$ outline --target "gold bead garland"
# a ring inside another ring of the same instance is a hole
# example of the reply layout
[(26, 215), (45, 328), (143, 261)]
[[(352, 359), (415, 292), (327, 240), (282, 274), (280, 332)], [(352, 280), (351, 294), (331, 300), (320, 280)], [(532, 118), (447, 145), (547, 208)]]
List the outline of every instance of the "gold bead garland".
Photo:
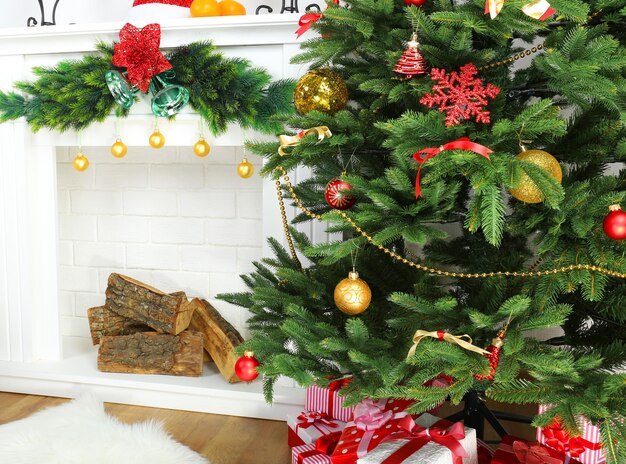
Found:
[[(464, 279), (481, 279), (497, 277), (520, 277), (524, 278), (537, 277), (542, 277), (582, 270), (598, 272), (615, 278), (626, 279), (626, 274), (615, 271), (598, 266), (586, 264), (577, 264), (541, 271), (500, 271), (480, 273), (468, 273), (449, 271), (431, 267), (409, 260), (380, 244), (376, 244), (373, 237), (359, 227), (357, 223), (344, 212), (339, 210), (335, 210), (358, 234), (365, 238), (367, 242), (374, 246), (389, 256), (413, 268), (432, 274), (448, 277)], [(289, 246), (292, 257), (301, 269), (301, 264), (297, 257), (290, 233), (284, 206), (284, 201), (281, 190), (280, 180), (276, 180), (276, 185), (284, 230)], [(312, 212), (306, 208), (298, 197), (283, 166), (278, 166), (277, 170), (282, 174), (286, 186), (295, 204), (309, 217), (313, 219), (322, 220), (322, 216)]]

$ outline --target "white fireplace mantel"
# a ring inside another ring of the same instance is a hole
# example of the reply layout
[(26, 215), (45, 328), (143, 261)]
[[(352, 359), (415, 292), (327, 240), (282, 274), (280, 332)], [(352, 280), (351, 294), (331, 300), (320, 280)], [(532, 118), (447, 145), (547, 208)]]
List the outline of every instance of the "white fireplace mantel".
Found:
[[(97, 391), (107, 401), (279, 419), (301, 407), (302, 391), (288, 384), (278, 388), (275, 405), (272, 409), (263, 402), (260, 383), (230, 386), (215, 372), (209, 372), (199, 379), (174, 380), (155, 376), (130, 376), (100, 373), (79, 356), (64, 362), (59, 324), (58, 293), (56, 147), (78, 146), (79, 135), (73, 132), (59, 133), (43, 130), (34, 135), (24, 120), (0, 124), (0, 281), (0, 390), (70, 397), (83, 387)], [(298, 76), (305, 67), (289, 65), (289, 59), (300, 50), (295, 35), (298, 15), (252, 15), (235, 17), (183, 19), (161, 22), (163, 49), (201, 40), (210, 40), (227, 56), (245, 57), (256, 65), (265, 67), (275, 79)], [(51, 66), (63, 59), (76, 58), (94, 51), (97, 41), (112, 42), (118, 40), (121, 23), (114, 23), (28, 28), (0, 29), (0, 90), (9, 91), (16, 80), (31, 79), (33, 66)], [(119, 121), (124, 141), (129, 146), (144, 146), (155, 122), (146, 102), (133, 106), (130, 118)], [(187, 110), (171, 123), (161, 119), (159, 125), (170, 146), (192, 146), (198, 135), (198, 116)], [(266, 181), (263, 188), (263, 235), (281, 237), (282, 230), (272, 182)], [(114, 140), (116, 120), (112, 117), (102, 123), (93, 125), (81, 133), (82, 145), (90, 147), (109, 147)], [(232, 127), (226, 134), (208, 141), (214, 146), (241, 146), (244, 137), (239, 128)], [(73, 355), (78, 340), (65, 356)]]

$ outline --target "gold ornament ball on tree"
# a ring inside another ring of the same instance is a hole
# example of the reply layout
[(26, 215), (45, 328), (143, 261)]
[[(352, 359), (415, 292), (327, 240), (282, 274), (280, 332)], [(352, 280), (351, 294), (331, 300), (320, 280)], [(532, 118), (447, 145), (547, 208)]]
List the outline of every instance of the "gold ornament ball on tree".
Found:
[(334, 293), (334, 300), (338, 309), (349, 315), (356, 315), (365, 311), (368, 307), (371, 301), (372, 297), (371, 289), (364, 280), (359, 278), (358, 272), (352, 270), (347, 278), (342, 280), (335, 288)]
[(118, 158), (122, 158), (126, 155), (128, 150), (126, 145), (120, 140), (122, 139), (117, 139), (117, 140), (111, 147), (111, 153), (114, 157)]
[(85, 157), (83, 153), (82, 152), (77, 154), (77, 155), (73, 161), (73, 165), (74, 169), (80, 172), (86, 171), (88, 169), (89, 165), (89, 160)]
[[(547, 152), (540, 150), (527, 150), (522, 146), (522, 152), (515, 158), (532, 163), (549, 172), (552, 177), (560, 184), (562, 180), (562, 169), (557, 159)], [(523, 171), (517, 188), (510, 189), (509, 191), (514, 198), (526, 203), (540, 203), (544, 200), (544, 196), (533, 180)]]
[(248, 158), (243, 158), (242, 162), (238, 165), (237, 170), (238, 175), (242, 178), (246, 179), (251, 177), (252, 176), (254, 172), (254, 168), (252, 164), (246, 159)]
[(204, 157), (208, 155), (210, 151), (210, 145), (206, 142), (204, 138), (201, 137), (196, 143), (193, 148), (194, 154), (199, 157)]
[(347, 105), (348, 99), (348, 94), (347, 87), (343, 78), (334, 72), (328, 69), (311, 70), (300, 78), (295, 88), (294, 99), (295, 106), (298, 112), (303, 115), (311, 111), (317, 110), (332, 115), (341, 110)]
[(156, 149), (158, 149), (162, 148), (165, 144), (165, 139), (164, 134), (160, 133), (159, 129), (155, 129), (155, 131), (151, 134), (149, 138), (149, 142), (150, 146)]

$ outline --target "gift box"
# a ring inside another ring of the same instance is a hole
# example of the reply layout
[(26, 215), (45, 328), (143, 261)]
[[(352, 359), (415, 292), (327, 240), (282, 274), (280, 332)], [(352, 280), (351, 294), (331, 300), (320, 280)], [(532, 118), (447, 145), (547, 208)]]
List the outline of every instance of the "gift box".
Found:
[(479, 439), (477, 439), (477, 448), (478, 464), (491, 464), (495, 451), (491, 446)]
[(331, 464), (332, 462), (330, 456), (341, 436), (341, 432), (334, 432), (332, 433), (321, 437), (313, 443), (297, 446), (292, 448), (292, 464)]
[(397, 431), (384, 438), (380, 444), (366, 455), (357, 460), (357, 464), (391, 464), (412, 463), (435, 464), (478, 464), (477, 441), (475, 430), (464, 426), (461, 422), (453, 423), (426, 413), (414, 420), (408, 415), (400, 421)]
[[(568, 433), (564, 431), (560, 423), (556, 421), (548, 427), (537, 429), (537, 441), (551, 448), (564, 453), (584, 464), (603, 464), (606, 460), (606, 455), (601, 446), (601, 436), (599, 428), (582, 416), (578, 418), (578, 424), (583, 433), (581, 437), (571, 437)], [(551, 407), (547, 405), (539, 405), (539, 414), (544, 412)]]
[(370, 451), (380, 444), (385, 437), (398, 430), (398, 425), (401, 419), (409, 415), (404, 411), (415, 401), (387, 399), (376, 400), (366, 399), (354, 408), (354, 420), (347, 424), (335, 449), (331, 456), (333, 464), (355, 464), (357, 459), (364, 456)]
[(307, 388), (305, 394), (305, 409), (312, 411), (322, 412), (328, 415), (331, 419), (335, 419), (346, 422), (352, 421), (354, 408), (351, 407), (347, 408), (343, 407), (344, 397), (338, 394), (338, 390), (345, 386), (347, 381), (335, 381), (330, 384), (328, 388), (323, 388), (315, 385)]
[(287, 415), (287, 421), (289, 428), (288, 443), (290, 447), (300, 446), (306, 444), (311, 444), (323, 436), (335, 432), (341, 432), (348, 423), (336, 420), (331, 420), (325, 413), (306, 411), (302, 411), (298, 416), (292, 415)]
[(492, 464), (580, 464), (580, 462), (571, 458), (563, 453), (537, 443), (531, 443), (522, 439), (507, 435), (503, 439), (492, 460)]

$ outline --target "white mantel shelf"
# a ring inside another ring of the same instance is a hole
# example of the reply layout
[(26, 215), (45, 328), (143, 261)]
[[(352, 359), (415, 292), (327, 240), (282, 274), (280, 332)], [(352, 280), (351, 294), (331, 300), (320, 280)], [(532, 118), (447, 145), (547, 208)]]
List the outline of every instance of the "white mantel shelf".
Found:
[[(0, 391), (66, 397), (73, 397), (86, 390), (93, 392), (103, 401), (222, 414), (284, 420), (287, 413), (297, 413), (304, 405), (304, 392), (290, 381), (278, 382), (274, 405), (265, 404), (261, 382), (230, 385), (213, 368), (207, 367), (200, 378), (190, 378), (101, 373), (97, 371), (96, 350), (86, 338), (62, 339), (60, 332), (59, 281), (56, 148), (77, 145), (78, 135), (71, 131), (61, 134), (45, 130), (33, 134), (24, 119), (0, 124), (0, 241)], [(226, 56), (238, 56), (248, 59), (253, 65), (265, 67), (274, 79), (295, 78), (304, 68), (289, 64), (290, 58), (299, 52), (299, 42), (295, 36), (299, 15), (295, 14), (196, 18), (161, 21), (161, 47), (166, 49), (198, 41), (209, 40)], [(11, 91), (15, 81), (33, 79), (32, 68), (36, 66), (53, 66), (63, 59), (76, 59), (94, 51), (98, 41), (109, 43), (119, 40), (119, 31), (125, 22), (25, 28), (0, 29), (0, 90)], [(130, 146), (145, 146), (154, 123), (147, 100), (134, 105), (129, 118), (121, 121), (123, 140)], [(188, 109), (173, 122), (160, 119), (159, 124), (170, 146), (191, 146), (197, 139), (197, 116)], [(263, 186), (262, 236), (281, 237), (282, 231), (272, 183), (268, 181)], [(114, 140), (116, 118), (110, 117), (104, 122), (90, 127), (81, 134), (85, 147), (109, 147)], [(212, 145), (241, 146), (243, 139), (239, 127), (231, 127), (225, 135), (208, 140)]]
[[(229, 16), (221, 17), (174, 19), (160, 22), (162, 32), (161, 47), (168, 48), (200, 40), (210, 40), (218, 47), (261, 44), (265, 45), (298, 43), (295, 32), (298, 27), (299, 14), (269, 14), (264, 15)], [(112, 23), (96, 23), (81, 25), (11, 28), (0, 29), (0, 55), (18, 55), (87, 52), (96, 50), (96, 39), (105, 42), (119, 41), (119, 32), (125, 23), (120, 21)], [(135, 21), (134, 25), (141, 27), (145, 25)]]

